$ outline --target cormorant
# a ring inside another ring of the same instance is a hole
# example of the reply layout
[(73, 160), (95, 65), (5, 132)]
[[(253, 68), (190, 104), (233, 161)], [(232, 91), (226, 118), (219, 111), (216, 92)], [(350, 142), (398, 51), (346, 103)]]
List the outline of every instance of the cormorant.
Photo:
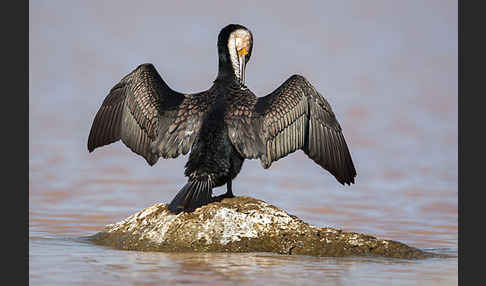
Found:
[[(232, 181), (240, 171), (245, 159), (259, 159), (266, 170), (274, 162), (297, 150), (303, 150), (314, 162), (331, 173), (342, 185), (354, 183), (356, 171), (340, 126), (328, 102), (303, 76), (293, 75), (274, 91), (263, 97), (258, 97), (245, 86), (245, 67), (252, 53), (253, 39), (251, 31), (241, 25), (231, 24), (220, 30), (218, 38), (219, 71), (214, 83), (207, 91), (191, 94), (183, 94), (173, 90), (166, 84), (152, 64), (148, 63), (140, 65), (112, 88), (95, 116), (88, 139), (88, 149), (90, 153), (96, 148), (120, 140), (135, 153), (144, 157), (151, 167), (161, 158), (174, 158), (191, 151), (184, 171), (189, 180), (169, 204), (169, 209), (174, 213), (189, 211), (225, 197), (233, 197)], [(212, 197), (212, 189), (227, 184), (227, 193), (217, 197)]]

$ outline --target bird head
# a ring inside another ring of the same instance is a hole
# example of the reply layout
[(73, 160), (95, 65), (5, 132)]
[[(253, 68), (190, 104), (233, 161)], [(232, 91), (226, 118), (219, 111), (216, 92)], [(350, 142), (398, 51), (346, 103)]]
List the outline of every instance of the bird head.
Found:
[(220, 76), (224, 76), (231, 75), (243, 85), (245, 84), (245, 73), (246, 63), (248, 62), (251, 55), (253, 43), (252, 32), (242, 25), (230, 24), (222, 29), (218, 37), (218, 48), (220, 67)]

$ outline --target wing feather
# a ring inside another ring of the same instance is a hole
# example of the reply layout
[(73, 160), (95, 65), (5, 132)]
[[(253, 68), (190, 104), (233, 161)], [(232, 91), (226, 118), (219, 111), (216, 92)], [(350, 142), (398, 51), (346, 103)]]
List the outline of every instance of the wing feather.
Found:
[[(202, 120), (205, 115), (209, 101), (200, 99), (209, 94), (207, 93), (185, 95), (172, 90), (162, 79), (152, 64), (142, 64), (126, 76), (112, 88), (99, 109), (93, 121), (88, 139), (88, 149), (90, 153), (97, 148), (120, 140), (135, 153), (144, 157), (150, 165), (155, 164), (159, 157), (168, 158), (174, 158), (189, 151), (201, 126)], [(201, 102), (207, 104), (195, 104)]]
[[(243, 157), (252, 159), (260, 158), (263, 168), (269, 168), (272, 163), (299, 149), (304, 151), (313, 161), (328, 171), (342, 184), (349, 184), (354, 183), (356, 171), (340, 126), (329, 104), (304, 77), (295, 74), (269, 95), (255, 99), (248, 95), (246, 105), (253, 104), (253, 110), (247, 118), (251, 118), (251, 123), (247, 123), (234, 111), (239, 107), (235, 107), (230, 112), (233, 116), (229, 125), (232, 143)], [(259, 135), (252, 138), (247, 134), (248, 130), (256, 131)], [(263, 145), (250, 151), (248, 145), (258, 145)]]

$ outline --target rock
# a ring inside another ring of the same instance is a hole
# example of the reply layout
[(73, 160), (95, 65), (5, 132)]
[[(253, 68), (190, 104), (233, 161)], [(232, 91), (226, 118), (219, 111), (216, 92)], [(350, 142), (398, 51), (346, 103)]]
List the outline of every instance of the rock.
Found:
[(380, 240), (372, 236), (353, 232), (346, 232), (336, 229), (326, 227), (322, 228), (310, 225), (296, 217), (260, 200), (244, 196), (224, 200), (201, 207), (190, 213), (181, 213), (177, 215), (170, 213), (165, 203), (160, 203), (147, 208), (115, 224), (108, 225), (100, 232), (90, 237), (95, 243), (128, 250), (176, 252), (271, 252), (283, 254), (292, 254), (318, 256), (363, 256), (374, 255), (401, 258), (423, 258), (437, 255), (423, 251), (392, 240)]

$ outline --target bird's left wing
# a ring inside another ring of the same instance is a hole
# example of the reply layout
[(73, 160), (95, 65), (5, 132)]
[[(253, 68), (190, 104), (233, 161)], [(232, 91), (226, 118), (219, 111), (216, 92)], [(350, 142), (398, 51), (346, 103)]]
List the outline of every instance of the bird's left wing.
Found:
[[(256, 98), (248, 97), (247, 104), (238, 104), (243, 110), (234, 110), (229, 113), (233, 116), (228, 123), (230, 139), (235, 147), (242, 156), (249, 159), (260, 158), (263, 168), (269, 168), (273, 162), (297, 150), (302, 150), (316, 163), (328, 171), (342, 184), (349, 184), (354, 183), (356, 171), (340, 126), (329, 104), (303, 76), (293, 75), (272, 93), (264, 97)], [(253, 107), (249, 110), (245, 109), (249, 102)]]

